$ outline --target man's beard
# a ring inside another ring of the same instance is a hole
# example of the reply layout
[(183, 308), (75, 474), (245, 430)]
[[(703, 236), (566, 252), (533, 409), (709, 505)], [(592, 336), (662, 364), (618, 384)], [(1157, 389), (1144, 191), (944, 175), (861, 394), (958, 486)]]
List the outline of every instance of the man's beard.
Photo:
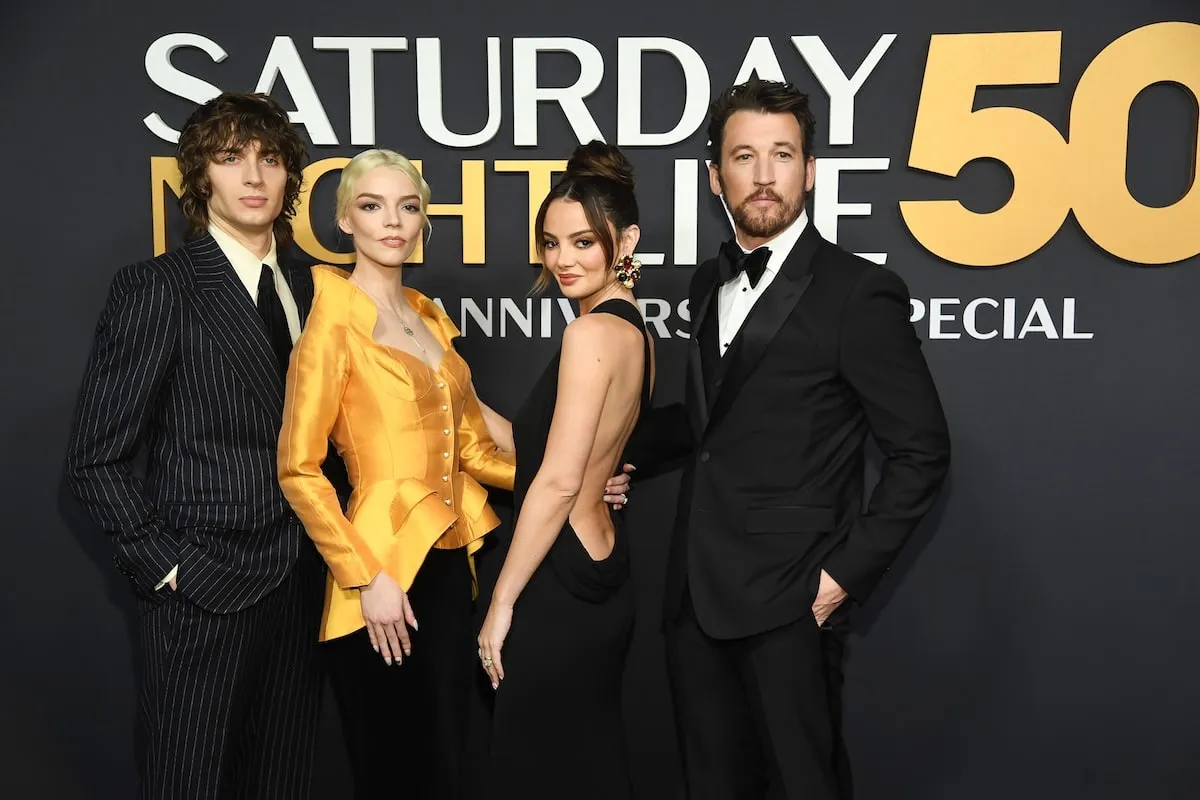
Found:
[[(770, 239), (782, 232), (798, 218), (803, 208), (804, 198), (802, 194), (791, 202), (786, 202), (771, 189), (763, 189), (747, 197), (730, 211), (738, 231), (757, 239)], [(750, 205), (753, 200), (766, 198), (776, 201), (776, 205), (760, 210), (753, 210)]]

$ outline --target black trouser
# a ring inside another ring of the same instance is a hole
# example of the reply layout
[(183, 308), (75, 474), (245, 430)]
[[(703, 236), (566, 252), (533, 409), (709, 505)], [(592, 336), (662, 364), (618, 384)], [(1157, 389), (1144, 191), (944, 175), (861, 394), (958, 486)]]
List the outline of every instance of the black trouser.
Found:
[(321, 693), (321, 672), (317, 649), (324, 583), (324, 564), (307, 541), (290, 573), (277, 588), (251, 607), (228, 614), (214, 614), (187, 600), (187, 574), (182, 574), (179, 594), (163, 587), (164, 600), (141, 615), (141, 647), (144, 666), (140, 713), (143, 735), (141, 797), (145, 800), (195, 800), (215, 798), (278, 798), (286, 800), (309, 797)]
[(398, 665), (389, 666), (372, 648), (366, 628), (324, 644), (331, 682), (338, 705), (357, 798), (376, 800), (394, 797), (409, 800), (458, 800), (462, 797), (468, 692), (472, 689), (472, 670), (477, 668), (475, 633), (471, 626), (473, 605), (471, 577), (465, 548), (450, 550), (430, 550), (408, 594), (420, 631), (410, 631), (412, 653)]
[(848, 800), (852, 795), (849, 766), (841, 736), (841, 706), (842, 664), (847, 624), (843, 620), (828, 630), (819, 628), (810, 613), (786, 626), (740, 640), (717, 640), (705, 635), (695, 617), (690, 597), (686, 593), (679, 615), (665, 625), (668, 665), (681, 753), (690, 800)]

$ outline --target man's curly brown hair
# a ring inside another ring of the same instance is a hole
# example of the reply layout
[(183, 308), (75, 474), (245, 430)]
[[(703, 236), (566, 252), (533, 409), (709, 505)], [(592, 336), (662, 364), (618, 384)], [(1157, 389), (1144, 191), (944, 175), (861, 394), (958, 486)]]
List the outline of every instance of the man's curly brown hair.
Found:
[(278, 156), (288, 173), (281, 213), (272, 226), (277, 245), (281, 251), (293, 241), (291, 221), (295, 214), (308, 155), (306, 145), (289, 120), (288, 114), (278, 102), (263, 93), (224, 93), (196, 108), (186, 121), (179, 138), (177, 159), (182, 178), (181, 210), (189, 225), (188, 239), (205, 234), (209, 224), (208, 200), (212, 192), (206, 169), (219, 154), (238, 151), (252, 142), (258, 142), (261, 152)]

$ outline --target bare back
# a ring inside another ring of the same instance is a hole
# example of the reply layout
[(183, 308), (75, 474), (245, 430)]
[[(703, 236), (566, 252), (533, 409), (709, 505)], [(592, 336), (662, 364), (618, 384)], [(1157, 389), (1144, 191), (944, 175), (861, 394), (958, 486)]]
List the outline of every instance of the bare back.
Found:
[[(611, 358), (594, 366), (607, 372), (608, 381), (577, 501), (569, 517), (570, 526), (593, 559), (603, 559), (613, 550), (614, 532), (609, 506), (603, 501), (605, 483), (618, 470), (621, 454), (653, 389), (654, 371), (653, 347), (636, 306), (623, 300), (611, 300), (593, 309), (594, 323), (604, 328), (602, 336)], [(575, 365), (562, 365), (568, 373)]]

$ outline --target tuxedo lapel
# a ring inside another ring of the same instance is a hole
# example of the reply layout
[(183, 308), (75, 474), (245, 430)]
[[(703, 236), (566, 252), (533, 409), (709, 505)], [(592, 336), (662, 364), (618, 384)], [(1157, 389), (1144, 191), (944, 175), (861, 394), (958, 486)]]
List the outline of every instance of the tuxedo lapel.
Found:
[[(686, 404), (689, 411), (689, 420), (698, 438), (708, 426), (710, 404), (704, 378), (700, 337), (700, 330), (710, 309), (717, 284), (716, 262), (714, 260), (708, 270), (700, 272), (696, 277), (697, 291), (694, 297), (689, 299), (691, 326), (688, 349), (688, 393), (692, 401)], [(703, 264), (700, 269), (706, 270)]]
[(257, 311), (244, 285), (240, 282), (227, 258), (214, 239), (207, 234), (187, 244), (196, 275), (194, 300), (200, 321), (218, 345), (238, 377), (273, 416), (281, 417), (284, 395), (284, 387), (278, 364)]
[(809, 268), (822, 239), (810, 222), (795, 244), (776, 277), (754, 305), (724, 357), (721, 380), (713, 390), (715, 395), (708, 423), (713, 424), (723, 416), (747, 378), (757, 365), (770, 344), (790, 315), (813, 279)]

